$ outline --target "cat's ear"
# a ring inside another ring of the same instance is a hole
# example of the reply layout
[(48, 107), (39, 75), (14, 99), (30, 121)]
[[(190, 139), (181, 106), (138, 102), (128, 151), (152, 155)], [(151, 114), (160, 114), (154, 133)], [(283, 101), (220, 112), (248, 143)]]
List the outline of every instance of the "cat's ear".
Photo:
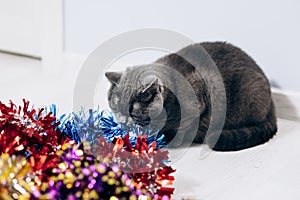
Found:
[(105, 75), (109, 81), (113, 84), (118, 85), (122, 76), (122, 73), (118, 72), (106, 72)]
[(150, 82), (149, 82), (143, 90), (142, 93), (143, 93), (150, 89), (152, 90), (153, 89), (158, 89), (159, 88), (158, 79), (159, 78), (155, 78)]

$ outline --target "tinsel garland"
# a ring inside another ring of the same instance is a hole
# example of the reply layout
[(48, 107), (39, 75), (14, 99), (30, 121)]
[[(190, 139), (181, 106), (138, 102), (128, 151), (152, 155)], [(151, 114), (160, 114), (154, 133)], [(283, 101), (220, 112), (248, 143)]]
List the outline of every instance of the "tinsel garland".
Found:
[(99, 138), (99, 147), (91, 149), (94, 151), (94, 155), (96, 154), (106, 163), (110, 165), (118, 165), (120, 169), (130, 175), (133, 179), (137, 188), (141, 189), (145, 189), (153, 194), (155, 194), (155, 198), (160, 199), (164, 196), (170, 197), (174, 190), (171, 186), (173, 182), (174, 178), (170, 174), (176, 171), (166, 164), (168, 160), (168, 152), (162, 149), (156, 149), (156, 142), (152, 142), (151, 147), (147, 143), (146, 136), (139, 135), (136, 142), (135, 141), (135, 146), (132, 146), (130, 142), (129, 135), (125, 135), (125, 139), (120, 137), (115, 140), (114, 144), (105, 142), (104, 138), (102, 137)]
[(107, 165), (96, 160), (94, 156), (90, 154), (84, 149), (84, 145), (82, 143), (80, 146), (76, 145), (65, 144), (60, 151), (56, 152), (60, 156), (60, 161), (57, 167), (53, 169), (53, 175), (49, 177), (49, 183), (43, 183), (42, 188), (42, 195), (38, 198), (45, 199), (111, 199), (136, 199), (141, 198), (146, 200), (148, 199), (152, 199), (152, 195), (149, 192), (147, 195), (146, 191), (137, 190), (134, 186), (133, 180), (126, 174), (119, 170), (118, 166), (109, 167)]
[(39, 193), (36, 188), (33, 179), (29, 175), (32, 169), (31, 169), (30, 165), (24, 157), (14, 155), (10, 156), (7, 154), (2, 154), (0, 158), (0, 199), (6, 199), (4, 200), (15, 199), (28, 199), (32, 196), (33, 197), (38, 197)]
[[(136, 140), (137, 142), (138, 135), (146, 135), (147, 144), (151, 145), (153, 141), (156, 142), (156, 148), (162, 148), (166, 146), (163, 140), (164, 136), (158, 131), (152, 131), (149, 127), (142, 129), (137, 125), (134, 124), (130, 127), (116, 123), (112, 115), (107, 112), (103, 111), (95, 110), (89, 110), (87, 115), (83, 109), (78, 113), (72, 113), (68, 115), (61, 115), (60, 120), (61, 124), (58, 126), (61, 131), (65, 133), (71, 138), (77, 142), (83, 141), (87, 141), (91, 144), (98, 144), (98, 138), (103, 136), (107, 142), (113, 142), (116, 138), (120, 137), (124, 138), (128, 133), (129, 135), (130, 142), (134, 147)], [(55, 113), (56, 107), (52, 105), (50, 110)]]
[[(135, 199), (169, 199), (173, 193), (172, 183), (175, 177), (169, 175), (175, 171), (167, 165), (168, 153), (162, 141), (163, 135), (146, 130), (141, 131), (137, 126), (127, 127), (125, 128), (115, 122), (112, 116), (98, 110), (90, 110), (87, 117), (83, 111), (78, 114), (74, 113), (57, 118), (56, 106), (54, 105), (47, 109), (29, 109), (29, 102), (24, 100), (23, 108), (12, 103), (8, 107), (0, 101), (0, 154), (2, 154), (2, 162), (22, 159), (23, 168), (18, 168), (22, 165), (10, 166), (10, 170), (20, 170), (27, 169), (26, 173), (19, 173), (17, 181), (2, 181), (11, 178), (6, 174), (0, 173), (1, 177), (0, 189), (7, 191), (7, 196), (0, 195), (0, 199), (50, 199), (54, 198), (67, 199), (108, 199), (107, 192), (110, 194), (109, 199), (116, 199), (126, 198)], [(0, 163), (0, 172), (7, 169), (7, 164)], [(84, 145), (85, 141), (89, 143), (90, 148)], [(25, 187), (19, 191), (14, 190), (21, 187)]]
[(1, 102), (0, 103), (0, 154), (5, 153), (12, 155), (22, 155), (28, 158), (34, 171), (43, 170), (56, 166), (56, 159), (55, 152), (59, 149), (61, 145), (72, 140), (55, 127), (60, 123), (56, 122), (56, 118), (50, 113), (44, 114), (44, 109), (29, 109), (29, 101), (22, 100), (24, 104), (23, 108), (10, 102), (10, 106), (7, 106)]
[(52, 154), (56, 151), (58, 146), (66, 142), (70, 141), (70, 138), (66, 137), (66, 135), (57, 129), (55, 129), (57, 125), (56, 118), (49, 113), (47, 115), (43, 115), (43, 108), (37, 110), (33, 108), (29, 110), (29, 102), (24, 100), (23, 99), (24, 104), (23, 109), (21, 106), (17, 106), (10, 101), (10, 106), (7, 106), (0, 101), (0, 113), (1, 111), (0, 120), (1, 133), (0, 138), (0, 153), (17, 154), (22, 154), (29, 158), (32, 155), (48, 155)]

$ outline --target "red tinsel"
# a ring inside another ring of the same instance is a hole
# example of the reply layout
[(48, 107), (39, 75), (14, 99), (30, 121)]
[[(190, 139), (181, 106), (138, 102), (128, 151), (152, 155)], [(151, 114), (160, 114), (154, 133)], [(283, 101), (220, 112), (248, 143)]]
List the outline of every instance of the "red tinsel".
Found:
[(51, 113), (45, 114), (43, 108), (38, 110), (33, 108), (29, 110), (29, 102), (23, 99), (24, 107), (17, 106), (10, 101), (10, 106), (7, 106), (0, 101), (0, 154), (7, 153), (10, 155), (22, 155), (29, 158), (31, 167), (34, 171), (43, 170), (56, 166), (57, 159), (55, 153), (59, 146), (70, 140), (59, 131), (56, 128), (59, 122), (56, 122), (56, 118)]
[(157, 197), (155, 198), (161, 199), (165, 196), (170, 197), (173, 193), (175, 188), (171, 187), (174, 180), (174, 177), (170, 175), (172, 173), (176, 171), (171, 167), (166, 165), (165, 163), (168, 159), (168, 151), (161, 149), (156, 149), (156, 143), (154, 142), (149, 146), (147, 143), (146, 136), (139, 135), (135, 146), (130, 145), (129, 135), (127, 134), (124, 138), (118, 137), (114, 142), (114, 144), (105, 142), (105, 139), (102, 137), (99, 138), (99, 142), (100, 146), (91, 149), (92, 151), (102, 158), (108, 158), (108, 164), (118, 164), (123, 172), (124, 171), (132, 177), (135, 182), (137, 188), (145, 189), (153, 193)]

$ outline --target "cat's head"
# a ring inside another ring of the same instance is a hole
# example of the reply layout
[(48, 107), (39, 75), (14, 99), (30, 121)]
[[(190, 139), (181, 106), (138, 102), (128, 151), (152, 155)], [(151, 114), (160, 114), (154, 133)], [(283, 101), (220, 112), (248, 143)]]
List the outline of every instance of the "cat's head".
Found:
[(148, 125), (154, 122), (158, 116), (160, 116), (163, 110), (164, 99), (163, 96), (163, 89), (159, 82), (159, 78), (153, 74), (146, 74), (136, 68), (127, 68), (126, 72), (106, 72), (105, 75), (111, 83), (111, 87), (108, 93), (108, 99), (109, 105), (115, 116), (118, 122), (128, 125), (134, 123), (144, 126)]

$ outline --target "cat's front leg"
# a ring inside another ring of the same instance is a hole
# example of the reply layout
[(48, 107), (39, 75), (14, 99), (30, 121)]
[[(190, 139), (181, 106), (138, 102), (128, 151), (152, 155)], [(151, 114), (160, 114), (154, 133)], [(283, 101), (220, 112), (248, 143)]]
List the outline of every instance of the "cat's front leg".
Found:
[(175, 148), (183, 146), (190, 145), (194, 140), (197, 134), (199, 123), (199, 119), (197, 118), (190, 118), (188, 119), (183, 120), (180, 122), (180, 126), (176, 130), (172, 130), (173, 134), (175, 135), (173, 139), (170, 141), (169, 146), (170, 147), (175, 147)]

